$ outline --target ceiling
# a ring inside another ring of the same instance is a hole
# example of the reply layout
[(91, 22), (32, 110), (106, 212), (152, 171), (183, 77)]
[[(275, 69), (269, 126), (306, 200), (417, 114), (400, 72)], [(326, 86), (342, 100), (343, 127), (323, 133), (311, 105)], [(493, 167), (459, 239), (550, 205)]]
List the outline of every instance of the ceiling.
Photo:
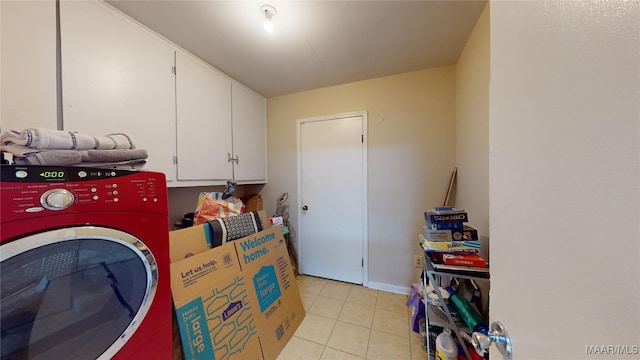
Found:
[[(456, 0), (440, 1), (290, 1), (268, 0), (259, 1), (168, 0), (103, 0), (109, 4), (266, 97), (274, 96), (456, 63), (487, 0), (467, 1)], [(263, 28), (264, 16), (259, 7), (267, 3), (277, 9), (277, 15), (273, 17), (274, 31), (268, 34)]]

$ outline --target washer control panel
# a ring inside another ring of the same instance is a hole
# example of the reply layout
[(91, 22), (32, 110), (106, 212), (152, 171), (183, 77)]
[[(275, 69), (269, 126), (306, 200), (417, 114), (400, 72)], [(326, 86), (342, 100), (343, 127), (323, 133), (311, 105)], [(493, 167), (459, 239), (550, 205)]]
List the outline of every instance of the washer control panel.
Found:
[(2, 194), (1, 211), (3, 222), (52, 214), (94, 211), (140, 211), (167, 215), (167, 200), (166, 179), (164, 174), (155, 172), (102, 169), (86, 167), (32, 166), (1, 165), (0, 190)]

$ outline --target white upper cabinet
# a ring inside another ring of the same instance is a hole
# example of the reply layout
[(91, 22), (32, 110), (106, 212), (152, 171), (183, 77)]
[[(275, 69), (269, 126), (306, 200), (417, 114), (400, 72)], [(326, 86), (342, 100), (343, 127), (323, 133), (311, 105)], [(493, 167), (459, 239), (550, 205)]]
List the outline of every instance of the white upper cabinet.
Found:
[(230, 160), (232, 156), (231, 119), (231, 79), (200, 60), (188, 54), (178, 51), (176, 57), (177, 150), (178, 156), (177, 163), (178, 181), (224, 181), (233, 179), (232, 165)]
[(0, 105), (0, 127), (4, 130), (22, 130), (28, 128), (39, 127), (57, 130), (56, 38), (56, 5), (54, 1), (0, 1), (1, 90)]
[(229, 180), (245, 183), (266, 183), (266, 99), (228, 76), (106, 4), (96, 1), (61, 1), (60, 5), (63, 129), (96, 135), (120, 132), (131, 133), (138, 148), (146, 149), (149, 155), (145, 169), (165, 173), (170, 187), (220, 185)]
[(92, 1), (60, 1), (62, 85), (63, 103), (63, 129), (100, 136), (116, 132), (125, 132), (133, 135), (137, 148), (148, 150), (149, 156), (145, 169), (165, 173), (169, 182), (176, 180), (174, 159), (176, 152), (175, 104), (174, 53), (171, 43), (113, 9), (101, 3)]
[(244, 183), (266, 183), (266, 102), (265, 98), (228, 77), (209, 65), (189, 54), (181, 51), (176, 51), (176, 78), (178, 178), (177, 186), (216, 184), (223, 184), (228, 180)]
[(233, 80), (232, 87), (232, 110), (233, 136), (234, 180), (241, 182), (266, 182), (267, 178), (266, 155), (266, 99), (260, 95)]

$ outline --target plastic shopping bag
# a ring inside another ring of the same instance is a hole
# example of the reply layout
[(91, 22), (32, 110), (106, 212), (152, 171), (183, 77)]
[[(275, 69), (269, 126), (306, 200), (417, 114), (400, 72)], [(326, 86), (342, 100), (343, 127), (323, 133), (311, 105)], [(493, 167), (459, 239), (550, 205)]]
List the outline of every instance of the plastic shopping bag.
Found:
[(194, 217), (194, 225), (199, 225), (211, 220), (237, 215), (244, 213), (245, 207), (243, 202), (238, 198), (232, 196), (222, 200), (223, 194), (222, 192), (202, 192), (199, 196)]

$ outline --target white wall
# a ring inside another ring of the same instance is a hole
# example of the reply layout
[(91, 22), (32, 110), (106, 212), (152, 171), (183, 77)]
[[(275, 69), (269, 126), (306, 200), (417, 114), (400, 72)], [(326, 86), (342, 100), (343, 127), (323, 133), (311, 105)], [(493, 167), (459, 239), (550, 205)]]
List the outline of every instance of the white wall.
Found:
[[(269, 182), (261, 192), (267, 209), (275, 208), (276, 199), (284, 192), (289, 192), (290, 221), (297, 229), (296, 119), (364, 110), (368, 112), (368, 218), (369, 263), (368, 274), (370, 285), (383, 286), (390, 290), (407, 291), (410, 285), (418, 280), (419, 269), (413, 268), (413, 256), (421, 253), (417, 238), (424, 224), (423, 211), (442, 203), (455, 160), (455, 66), (447, 66), (287, 95), (268, 99), (267, 105), (268, 131)], [(339, 194), (335, 195), (339, 205)]]
[[(534, 359), (637, 358), (640, 342), (640, 126), (640, 3), (636, 1), (499, 1), (491, 2), (491, 75), (489, 132), (492, 151), (490, 155), (491, 319), (504, 321), (514, 340), (514, 359)], [(635, 352), (617, 357), (611, 354), (587, 355), (586, 345), (636, 345)]]

